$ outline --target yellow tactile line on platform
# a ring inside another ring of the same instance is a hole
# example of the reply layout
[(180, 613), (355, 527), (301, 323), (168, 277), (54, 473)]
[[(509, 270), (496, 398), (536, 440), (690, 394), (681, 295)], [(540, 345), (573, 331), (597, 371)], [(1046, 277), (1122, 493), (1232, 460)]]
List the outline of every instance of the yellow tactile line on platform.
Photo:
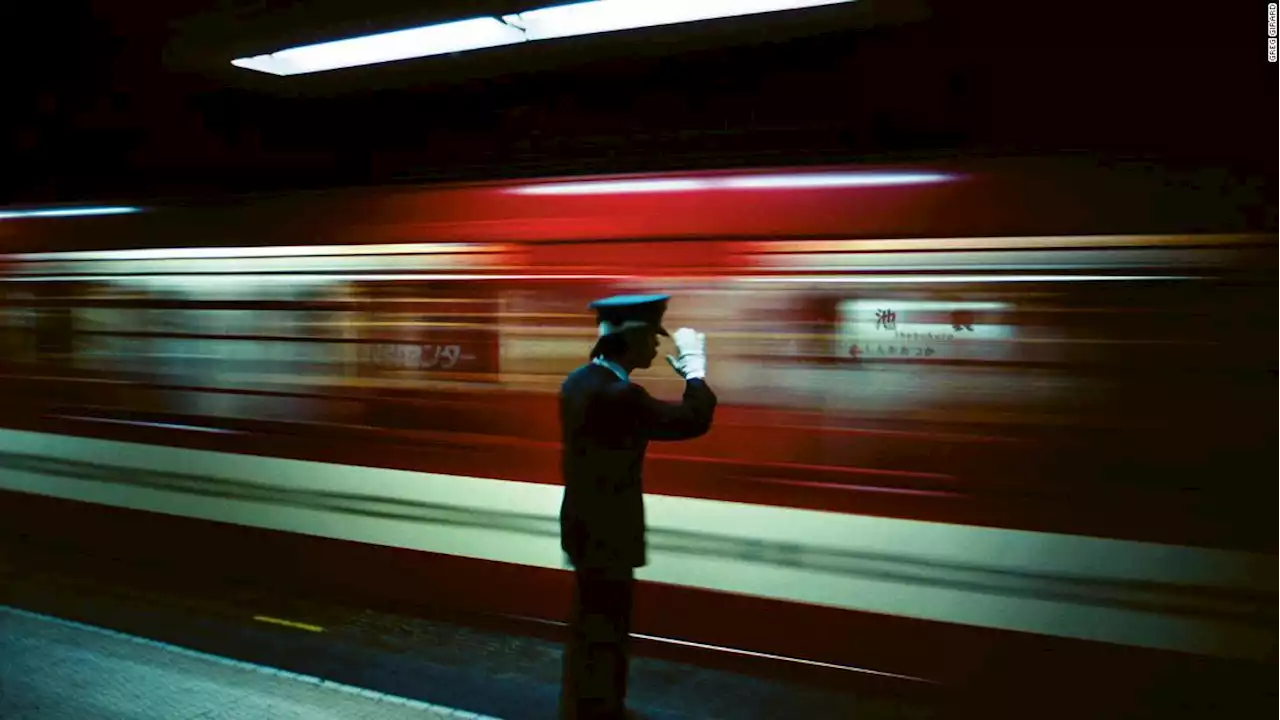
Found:
[(184, 647), (87, 624), (0, 604), (0, 616), (5, 613), (103, 635), (200, 659), (226, 666), (239, 668), (336, 690), (348, 694), (357, 695), (377, 701), (400, 705), (458, 720), (501, 720), (494, 717), (380, 692), (244, 661), (237, 660), (194, 650)]
[(267, 623), (274, 624), (317, 633), (326, 631), (323, 627), (267, 616), (253, 616), (253, 620)]

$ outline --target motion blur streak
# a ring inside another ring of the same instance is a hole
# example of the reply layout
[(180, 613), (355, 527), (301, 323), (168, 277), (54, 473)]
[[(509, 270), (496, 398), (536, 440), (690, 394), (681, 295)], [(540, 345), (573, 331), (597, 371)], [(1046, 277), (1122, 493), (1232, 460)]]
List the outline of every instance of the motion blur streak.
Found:
[[(725, 177), (947, 175), (963, 182), (798, 187), (707, 192), (523, 195), (524, 188), (601, 187), (571, 179), (348, 191), (163, 208), (126, 217), (7, 224), (0, 273), (0, 523), (9, 528), (177, 565), (255, 578), (560, 622), (567, 590), (555, 523), (561, 489), (556, 393), (565, 375), (583, 362), (597, 332), (588, 301), (613, 294), (672, 293), (669, 327), (695, 327), (709, 338), (709, 378), (720, 399), (714, 430), (699, 440), (653, 448), (645, 464), (650, 565), (641, 570), (635, 633), (710, 648), (952, 683), (993, 672), (1000, 687), (1055, 662), (1117, 678), (1178, 663), (1275, 659), (1274, 430), (1277, 253), (1274, 228), (1244, 223), (1267, 215), (1165, 183), (1143, 172), (1120, 183), (1112, 169), (1060, 175), (953, 167), (664, 174), (599, 180), (611, 183), (721, 182)], [(655, 396), (678, 397), (682, 380), (659, 367), (637, 375)]]
[(514, 188), (511, 192), (528, 195), (581, 195), (705, 191), (732, 189), (792, 189), (891, 186), (942, 182), (950, 179), (947, 175), (932, 173), (867, 173), (821, 173), (802, 175), (764, 175), (715, 178), (617, 181), (591, 181), (537, 184)]
[(140, 208), (130, 207), (112, 207), (63, 208), (53, 208), (26, 210), (12, 210), (8, 211), (0, 210), (0, 220), (27, 218), (72, 217), (127, 214), (140, 212)]

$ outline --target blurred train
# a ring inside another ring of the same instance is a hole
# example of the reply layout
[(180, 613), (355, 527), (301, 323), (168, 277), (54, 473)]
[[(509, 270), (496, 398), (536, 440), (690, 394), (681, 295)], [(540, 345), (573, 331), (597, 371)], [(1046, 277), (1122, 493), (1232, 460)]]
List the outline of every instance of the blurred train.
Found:
[[(673, 294), (667, 325), (696, 327), (709, 337), (709, 380), (722, 402), (712, 432), (697, 441), (652, 446), (646, 472), (650, 564), (640, 571), (635, 632), (639, 641), (764, 657), (841, 672), (876, 673), (952, 683), (1084, 667), (1125, 677), (1170, 664), (1276, 662), (1275, 447), (1277, 249), (1274, 201), (1252, 186), (1166, 174), (1141, 166), (1093, 166), (1041, 160), (993, 160), (884, 167), (809, 167), (398, 187), (149, 204), (109, 216), (0, 219), (0, 339), (4, 404), (0, 444), (0, 521), (9, 532), (234, 578), (556, 622), (568, 611), (568, 577), (558, 545), (559, 455), (555, 396), (563, 376), (583, 362), (596, 332), (586, 303), (605, 294), (661, 291)], [(679, 397), (680, 380), (659, 366), (637, 376), (656, 396)]]

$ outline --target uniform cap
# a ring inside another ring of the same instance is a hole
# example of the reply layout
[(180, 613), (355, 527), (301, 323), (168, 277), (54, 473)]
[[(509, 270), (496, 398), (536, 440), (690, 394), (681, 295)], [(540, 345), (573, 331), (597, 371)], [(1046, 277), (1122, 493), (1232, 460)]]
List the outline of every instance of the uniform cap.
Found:
[(598, 339), (590, 354), (593, 358), (602, 353), (602, 346), (605, 338), (616, 335), (631, 329), (644, 327), (653, 328), (659, 335), (670, 336), (661, 323), (670, 295), (621, 295), (601, 299), (590, 303), (589, 307), (597, 312)]
[(601, 299), (590, 303), (589, 307), (596, 311), (600, 338), (637, 327), (653, 327), (659, 335), (670, 336), (661, 325), (670, 295), (621, 295)]

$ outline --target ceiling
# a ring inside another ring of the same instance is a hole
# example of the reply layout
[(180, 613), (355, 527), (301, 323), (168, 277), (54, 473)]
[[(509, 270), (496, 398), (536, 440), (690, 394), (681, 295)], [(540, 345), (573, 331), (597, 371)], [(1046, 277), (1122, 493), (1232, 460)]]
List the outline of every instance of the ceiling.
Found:
[(1104, 158), (1125, 157), (1253, 172), (1274, 188), (1277, 106), (1275, 67), (1262, 60), (1261, 14), (1216, 7), (1212, 13), (1145, 2), (1043, 4), (981, 0), (870, 0), (791, 15), (642, 31), (287, 78), (234, 69), (229, 60), (293, 45), (486, 13), (501, 14), (542, 6), (543, 2), (360, 0), (167, 0), (163, 3), (69, 1), (0, 6), (0, 52), (8, 101), (0, 116), (0, 204), (163, 194), (198, 194), (449, 177), (634, 170), (975, 154), (1082, 154)]

